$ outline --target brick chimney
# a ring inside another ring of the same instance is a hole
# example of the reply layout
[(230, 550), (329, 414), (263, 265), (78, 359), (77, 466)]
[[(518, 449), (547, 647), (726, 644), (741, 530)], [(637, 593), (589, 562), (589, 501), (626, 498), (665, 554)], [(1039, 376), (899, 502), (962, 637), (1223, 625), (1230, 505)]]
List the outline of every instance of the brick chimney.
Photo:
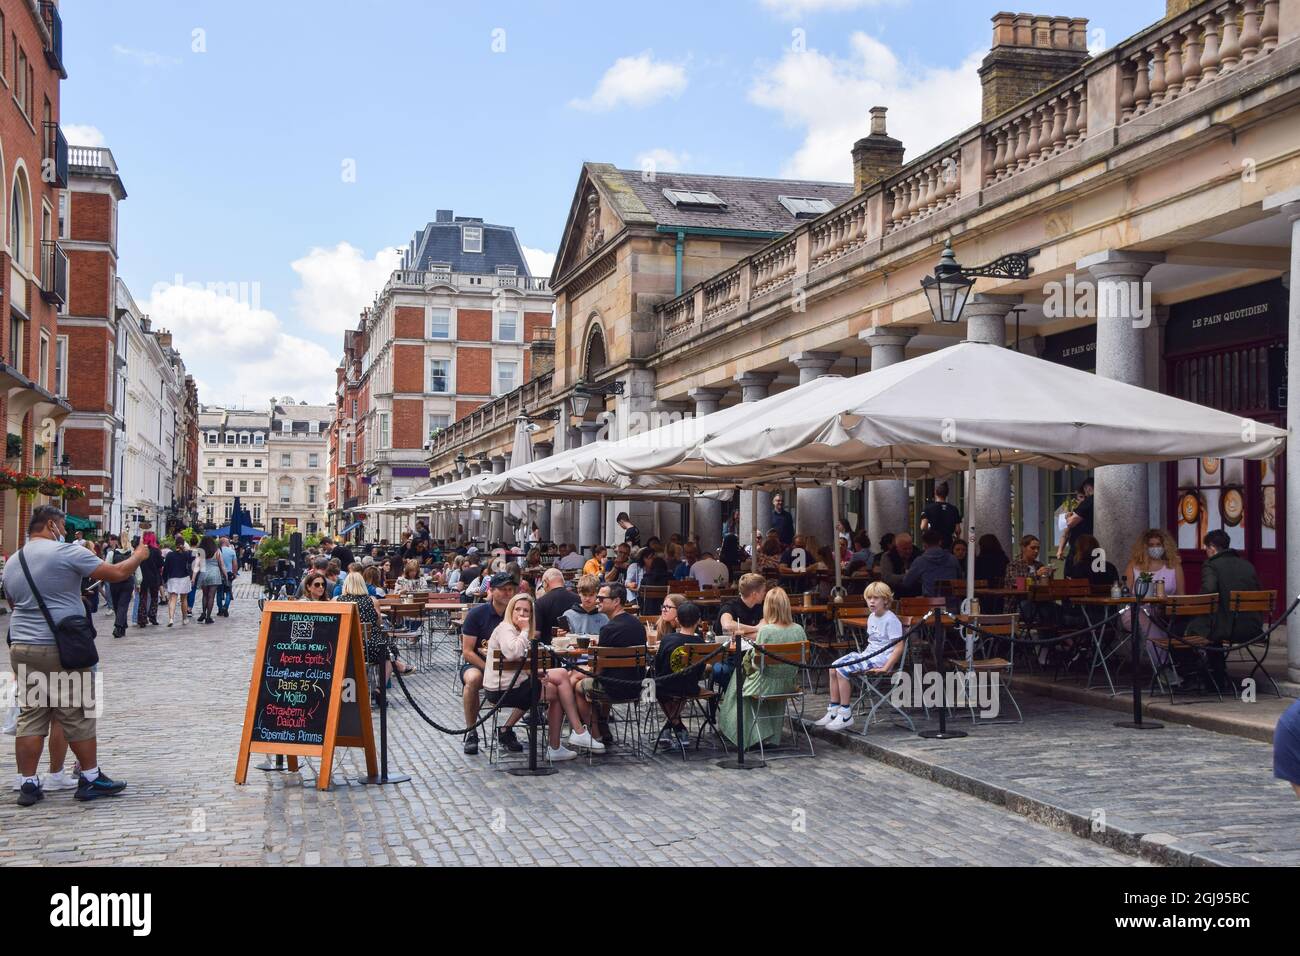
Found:
[(903, 160), (904, 146), (900, 141), (887, 135), (886, 128), (886, 107), (877, 106), (870, 109), (871, 123), (869, 135), (857, 141), (852, 149), (855, 194), (860, 194), (870, 185), (889, 176), (900, 168)]
[(1028, 99), (1078, 68), (1087, 58), (1087, 19), (1000, 12), (993, 16), (993, 46), (979, 70), (983, 88), (982, 120), (988, 121)]
[(555, 366), (555, 342), (554, 329), (548, 327), (534, 330), (532, 339), (529, 345), (531, 357), (530, 375), (534, 379), (553, 371)]
[(165, 349), (172, 347), (172, 333), (167, 330), (159, 330), (156, 334), (160, 347)]

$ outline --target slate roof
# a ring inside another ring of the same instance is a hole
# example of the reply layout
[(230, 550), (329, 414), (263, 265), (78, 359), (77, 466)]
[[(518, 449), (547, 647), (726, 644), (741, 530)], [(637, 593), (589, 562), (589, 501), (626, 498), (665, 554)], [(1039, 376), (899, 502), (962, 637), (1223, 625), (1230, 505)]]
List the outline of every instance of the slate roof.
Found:
[[(618, 169), (618, 173), (659, 225), (713, 227), (787, 233), (801, 222), (779, 202), (779, 196), (796, 196), (810, 198), (826, 198), (838, 205), (853, 197), (852, 184), (666, 172), (657, 172), (653, 182), (646, 182), (642, 171)], [(725, 209), (711, 210), (676, 207), (663, 193), (664, 188), (715, 193), (726, 205)]]
[[(450, 263), (453, 272), (473, 274), (495, 274), (498, 265), (514, 266), (519, 276), (530, 276), (522, 248), (512, 227), (485, 223), (480, 218), (452, 216), (450, 212), (439, 211), (439, 218), (418, 231), (404, 252), (402, 267), (406, 269), (428, 270), (431, 263)], [(463, 252), (462, 229), (465, 225), (482, 227), (483, 231), (483, 250), (480, 254)]]

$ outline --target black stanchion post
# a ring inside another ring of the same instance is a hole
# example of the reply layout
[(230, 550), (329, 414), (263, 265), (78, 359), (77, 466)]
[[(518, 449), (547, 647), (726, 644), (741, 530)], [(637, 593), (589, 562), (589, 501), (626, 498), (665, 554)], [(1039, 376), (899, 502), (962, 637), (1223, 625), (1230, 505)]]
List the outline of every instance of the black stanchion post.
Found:
[[(527, 721), (528, 727), (529, 755), (527, 767), (511, 767), (507, 773), (517, 776), (542, 776), (554, 774), (558, 771), (552, 766), (539, 767), (537, 763), (537, 703), (531, 703), (529, 710), (531, 720)], [(530, 698), (536, 693), (538, 674), (538, 640), (535, 636), (530, 643)]]
[[(935, 610), (930, 612), (936, 619), (938, 623), (933, 626), (933, 636), (932, 645), (935, 650), (936, 664), (939, 676), (940, 697), (939, 710), (939, 726), (937, 730), (927, 730), (919, 732), (918, 736), (929, 739), (955, 739), (967, 737), (968, 733), (958, 730), (948, 730), (946, 719), (946, 675), (944, 663), (944, 646), (945, 637), (942, 611)], [(921, 687), (915, 690), (921, 693)]]
[(285, 770), (285, 759), (283, 754), (276, 754), (273, 763), (270, 754), (267, 754), (263, 762), (254, 768), (264, 771), (281, 771)]
[(722, 768), (744, 770), (757, 769), (766, 766), (763, 760), (746, 762), (745, 753), (744, 706), (742, 657), (740, 636), (738, 632), (731, 637), (734, 642), (732, 679), (736, 684), (737, 742), (737, 757), (718, 760), (717, 765)]
[(1143, 722), (1140, 671), (1141, 655), (1143, 638), (1140, 625), (1141, 606), (1144, 589), (1140, 590), (1139, 584), (1135, 580), (1131, 626), (1132, 687), (1133, 703), (1133, 721), (1115, 721), (1115, 726), (1124, 728), (1141, 730), (1154, 729), (1163, 729), (1164, 725), (1158, 722)]
[(388, 647), (385, 643), (379, 674), (380, 754), (380, 773), (378, 777), (369, 776), (357, 778), (357, 782), (366, 785), (385, 785), (411, 781), (411, 776), (404, 774), (389, 774), (387, 755), (387, 710), (386, 687), (388, 678), (386, 665), (390, 662)]

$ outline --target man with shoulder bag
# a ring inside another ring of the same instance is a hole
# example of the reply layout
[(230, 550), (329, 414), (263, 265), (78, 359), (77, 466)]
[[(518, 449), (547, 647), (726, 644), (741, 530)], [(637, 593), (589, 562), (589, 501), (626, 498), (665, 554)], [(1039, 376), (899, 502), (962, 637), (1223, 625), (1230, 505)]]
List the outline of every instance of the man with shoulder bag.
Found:
[(127, 784), (107, 777), (98, 767), (92, 669), (98, 661), (93, 628), (81, 596), (81, 579), (116, 584), (133, 581), (137, 567), (150, 555), (143, 542), (127, 558), (113, 564), (102, 561), (89, 550), (66, 541), (65, 514), (56, 507), (45, 505), (34, 508), (28, 527), (29, 540), (7, 564), (3, 576), (4, 593), (13, 610), (8, 636), (10, 662), (25, 696), (17, 719), (15, 753), (21, 782), (18, 805), (30, 807), (45, 797), (37, 769), (53, 721), (61, 728), (82, 769), (75, 796), (84, 801), (120, 794)]

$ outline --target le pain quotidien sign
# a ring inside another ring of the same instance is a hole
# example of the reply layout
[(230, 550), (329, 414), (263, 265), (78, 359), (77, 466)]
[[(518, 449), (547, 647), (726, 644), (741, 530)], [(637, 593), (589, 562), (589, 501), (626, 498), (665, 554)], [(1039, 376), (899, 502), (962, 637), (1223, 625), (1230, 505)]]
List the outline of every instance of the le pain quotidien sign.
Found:
[(284, 601), (266, 603), (262, 616), (234, 782), (245, 783), (251, 753), (287, 755), (290, 770), (296, 770), (299, 757), (319, 758), (317, 789), (329, 790), (335, 747), (362, 747), (369, 777), (378, 774), (360, 623), (355, 605), (350, 602), (324, 604), (320, 602)]

